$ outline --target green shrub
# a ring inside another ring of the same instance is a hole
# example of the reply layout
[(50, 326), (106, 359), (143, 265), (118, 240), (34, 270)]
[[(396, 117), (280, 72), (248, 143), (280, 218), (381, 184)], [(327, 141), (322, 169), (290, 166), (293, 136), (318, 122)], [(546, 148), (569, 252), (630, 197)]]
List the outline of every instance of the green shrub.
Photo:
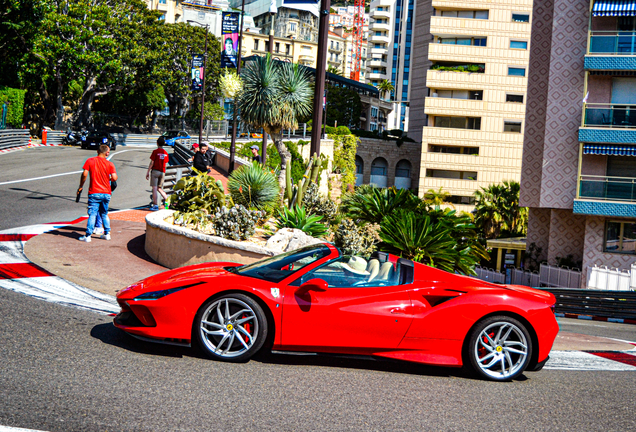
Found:
[(319, 192), (319, 186), (315, 183), (311, 183), (308, 188), (303, 197), (303, 205), (307, 213), (322, 216), (327, 223), (331, 223), (336, 217), (338, 213), (338, 205), (333, 201), (322, 196)]
[(356, 171), (355, 158), (359, 141), (357, 137), (353, 135), (337, 135), (329, 137), (334, 140), (333, 172), (342, 174), (342, 184), (344, 188), (347, 185), (354, 185), (356, 181)]
[(234, 203), (243, 205), (249, 208), (254, 208), (268, 212), (278, 199), (280, 190), (277, 178), (270, 172), (264, 169), (260, 164), (254, 163), (255, 164), (243, 166), (233, 171), (228, 180), (228, 190), (233, 199)]
[(254, 235), (255, 227), (256, 223), (266, 214), (262, 211), (254, 210), (250, 210), (239, 203), (231, 208), (223, 207), (217, 209), (211, 220), (213, 229), (213, 234), (223, 238), (239, 241), (248, 239)]
[(24, 102), (26, 90), (17, 89), (6, 87), (0, 87), (0, 111), (3, 103), (7, 104), (6, 124), (16, 128), (20, 128), (23, 122), (24, 108)]
[(304, 208), (296, 205), (290, 209), (284, 206), (281, 211), (279, 211), (278, 219), (275, 226), (279, 229), (284, 228), (293, 228), (298, 229), (313, 237), (319, 237), (324, 236), (327, 232), (327, 227), (319, 222), (323, 219), (322, 216), (314, 215), (307, 215), (307, 214)]
[(350, 218), (366, 222), (379, 224), (387, 216), (400, 209), (405, 209), (414, 210), (421, 204), (421, 200), (407, 189), (385, 188), (380, 188), (369, 186), (356, 188), (353, 193), (345, 194), (342, 199), (341, 209)]
[(333, 243), (337, 247), (346, 255), (358, 255), (368, 257), (376, 250), (376, 244), (378, 240), (374, 227), (367, 225), (361, 226), (350, 219), (343, 219), (334, 233)]
[(208, 214), (212, 213), (216, 208), (226, 205), (226, 199), (223, 186), (221, 182), (207, 175), (207, 173), (198, 173), (197, 175), (188, 177), (181, 178), (175, 185), (173, 189), (176, 192), (170, 196), (167, 201), (170, 208), (185, 213), (201, 210)]
[(351, 132), (347, 126), (338, 126), (336, 129), (336, 134), (339, 135), (351, 135)]

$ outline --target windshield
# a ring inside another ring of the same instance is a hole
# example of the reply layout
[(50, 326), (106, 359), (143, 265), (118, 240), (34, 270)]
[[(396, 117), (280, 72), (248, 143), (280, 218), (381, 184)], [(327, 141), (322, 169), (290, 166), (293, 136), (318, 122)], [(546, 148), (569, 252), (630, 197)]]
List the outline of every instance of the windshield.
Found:
[(163, 133), (162, 136), (169, 138), (177, 137), (179, 135), (179, 131), (167, 131)]
[(277, 283), (306, 266), (323, 258), (330, 254), (330, 250), (325, 244), (319, 244), (305, 247), (279, 255), (248, 265), (232, 268), (228, 268), (229, 271), (238, 274), (265, 280)]

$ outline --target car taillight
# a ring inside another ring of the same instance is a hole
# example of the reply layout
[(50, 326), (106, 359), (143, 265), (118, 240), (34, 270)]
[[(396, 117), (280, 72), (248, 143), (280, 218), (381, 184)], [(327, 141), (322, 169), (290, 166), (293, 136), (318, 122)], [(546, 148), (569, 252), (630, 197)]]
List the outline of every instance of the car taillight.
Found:
[(550, 307), (551, 310), (553, 314), (556, 314), (555, 308), (556, 304), (557, 303), (553, 304)]

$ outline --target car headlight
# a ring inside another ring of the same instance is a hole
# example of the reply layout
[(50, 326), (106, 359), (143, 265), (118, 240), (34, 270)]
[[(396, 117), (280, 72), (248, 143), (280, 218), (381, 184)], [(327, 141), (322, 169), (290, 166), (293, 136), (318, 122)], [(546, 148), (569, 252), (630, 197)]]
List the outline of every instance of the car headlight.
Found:
[(199, 285), (204, 282), (198, 282), (196, 283), (164, 290), (150, 292), (144, 293), (134, 298), (133, 301), (144, 300), (156, 300), (164, 297), (171, 294), (193, 286)]

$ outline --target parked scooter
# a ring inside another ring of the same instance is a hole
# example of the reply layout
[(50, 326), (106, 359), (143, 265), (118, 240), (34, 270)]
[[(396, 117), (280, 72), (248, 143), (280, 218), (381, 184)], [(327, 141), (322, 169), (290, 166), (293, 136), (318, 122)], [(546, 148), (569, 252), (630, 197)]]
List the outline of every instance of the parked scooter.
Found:
[(66, 136), (62, 140), (62, 145), (80, 145), (82, 141), (85, 141), (87, 134), (88, 136), (88, 131), (84, 130), (80, 132), (73, 131), (68, 129)]

